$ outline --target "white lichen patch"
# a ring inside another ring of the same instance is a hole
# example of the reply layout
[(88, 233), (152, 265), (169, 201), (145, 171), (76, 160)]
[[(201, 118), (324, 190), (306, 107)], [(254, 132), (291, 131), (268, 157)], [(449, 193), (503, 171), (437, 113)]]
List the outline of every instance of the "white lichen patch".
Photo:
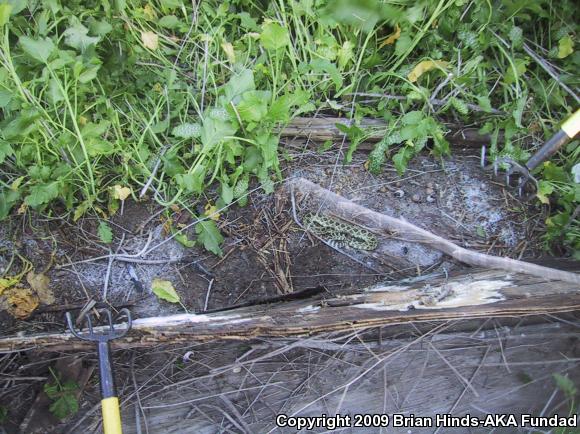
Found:
[(431, 310), (436, 309), (457, 308), (495, 303), (506, 299), (504, 295), (501, 293), (501, 289), (510, 286), (511, 282), (504, 280), (481, 280), (477, 281), (452, 282), (436, 286), (428, 286), (423, 289), (420, 296), (417, 296), (417, 291), (410, 292), (409, 302), (391, 304), (384, 302), (376, 302), (359, 304), (353, 306), (359, 308), (386, 311), (407, 311), (413, 309), (427, 309)]
[(320, 306), (318, 306), (308, 305), (297, 310), (298, 313), (303, 314), (315, 313), (319, 311), (320, 310)]
[(368, 288), (364, 291), (367, 292), (397, 292), (407, 290), (410, 288), (408, 286), (396, 285), (376, 285), (378, 286)]
[(198, 323), (217, 322), (223, 323), (228, 322), (234, 323), (247, 321), (249, 319), (240, 319), (240, 315), (234, 315), (214, 316), (203, 314), (180, 314), (176, 315), (142, 318), (133, 321), (133, 329), (151, 328), (157, 326), (162, 327), (192, 324)]

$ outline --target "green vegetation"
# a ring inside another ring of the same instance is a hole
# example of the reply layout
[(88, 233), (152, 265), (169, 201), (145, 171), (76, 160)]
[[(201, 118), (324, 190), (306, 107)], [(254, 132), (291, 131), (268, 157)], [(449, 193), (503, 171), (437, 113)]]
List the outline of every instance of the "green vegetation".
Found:
[[(195, 202), (211, 202), (205, 195), (210, 185), (218, 186), (217, 209), (237, 201), (244, 205), (250, 179), (257, 179), (266, 193), (280, 177), (278, 139), (274, 127), (287, 123), (293, 116), (320, 110), (333, 111), (356, 120), (343, 131), (352, 139), (347, 162), (365, 133), (355, 123), (363, 116), (384, 118), (390, 126), (370, 157), (369, 170), (379, 172), (385, 159), (390, 157), (401, 174), (411, 158), (433, 140), (432, 152), (442, 157), (450, 153), (440, 121), (446, 117), (480, 125), (495, 138), (489, 145), (490, 157), (509, 155), (523, 162), (530, 155), (522, 140), (531, 135), (537, 143), (548, 137), (578, 104), (525, 50), (529, 47), (556, 70), (562, 82), (575, 89), (580, 56), (573, 48), (578, 30), (569, 12), (575, 10), (574, 2), (503, 0), (480, 2), (459, 0), (415, 1), (342, 0), (260, 1), (246, 0), (186, 2), (182, 0), (118, 1), (0, 0), (0, 175), (0, 218), (32, 209), (77, 219), (89, 212), (108, 219), (128, 196), (139, 199), (142, 191), (164, 206), (176, 205), (193, 213)], [(542, 200), (553, 205), (545, 242), (561, 241), (577, 253), (580, 249), (580, 224), (571, 218), (580, 200), (580, 186), (573, 182), (572, 169), (580, 154), (576, 141), (540, 170)], [(195, 227), (200, 242), (217, 254), (221, 237), (212, 218)], [(109, 242), (111, 232), (103, 221), (98, 232), (103, 242)], [(499, 130), (505, 131), (505, 143), (497, 140)]]
[(76, 396), (79, 386), (73, 381), (62, 382), (59, 375), (50, 368), (49, 369), (53, 379), (53, 383), (45, 383), (43, 390), (52, 402), (49, 408), (50, 412), (57, 418), (62, 420), (77, 413), (79, 406), (78, 400)]

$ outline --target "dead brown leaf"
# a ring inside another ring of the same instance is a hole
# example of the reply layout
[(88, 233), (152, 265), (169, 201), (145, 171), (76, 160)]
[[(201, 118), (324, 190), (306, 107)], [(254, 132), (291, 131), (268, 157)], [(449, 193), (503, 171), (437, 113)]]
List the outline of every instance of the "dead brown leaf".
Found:
[(395, 43), (400, 37), (401, 33), (401, 29), (399, 25), (397, 24), (396, 24), (394, 32), (387, 36), (385, 40), (380, 44), (379, 48), (381, 48), (387, 45), (391, 45)]
[(55, 303), (55, 297), (53, 291), (49, 288), (50, 280), (47, 276), (41, 273), (37, 274), (31, 271), (27, 274), (26, 278), (31, 288), (37, 295), (40, 303), (44, 305), (50, 305)]
[(450, 63), (445, 61), (439, 60), (426, 60), (418, 63), (408, 75), (407, 78), (412, 82), (416, 82), (420, 76), (429, 71), (435, 69), (440, 68), (444, 68)]

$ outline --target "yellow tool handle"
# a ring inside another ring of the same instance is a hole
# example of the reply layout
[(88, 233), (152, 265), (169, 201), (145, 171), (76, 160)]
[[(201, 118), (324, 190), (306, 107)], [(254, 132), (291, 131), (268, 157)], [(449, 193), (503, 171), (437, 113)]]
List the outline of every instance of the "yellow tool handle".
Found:
[(103, 424), (104, 434), (122, 434), (122, 430), (120, 410), (119, 404), (118, 397), (110, 397), (104, 399), (101, 401), (102, 407)]
[(580, 109), (579, 109), (562, 124), (561, 128), (566, 134), (570, 138), (574, 138), (580, 131)]

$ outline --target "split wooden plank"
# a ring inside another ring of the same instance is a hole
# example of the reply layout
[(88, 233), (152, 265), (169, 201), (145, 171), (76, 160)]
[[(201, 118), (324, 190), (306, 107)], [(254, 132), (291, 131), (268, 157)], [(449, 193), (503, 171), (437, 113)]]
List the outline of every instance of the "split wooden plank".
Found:
[[(135, 319), (131, 334), (113, 343), (114, 348), (148, 347), (165, 344), (217, 341), (222, 340), (243, 340), (261, 336), (278, 337), (304, 336), (319, 332), (340, 331), (414, 322), (431, 321), (444, 321), (457, 319), (502, 316), (519, 316), (580, 310), (580, 289), (576, 283), (548, 280), (540, 277), (518, 274), (507, 274), (499, 270), (480, 270), (446, 279), (442, 277), (414, 283), (390, 283), (368, 288), (357, 294), (345, 296), (331, 296), (325, 299), (313, 300), (309, 299), (240, 308), (228, 311), (209, 314), (185, 314), (159, 317)], [(0, 339), (0, 352), (27, 350), (64, 351), (91, 349), (90, 343), (79, 341), (69, 333), (47, 333), (27, 336), (13, 336)]]
[[(297, 117), (279, 131), (282, 137), (293, 138), (308, 138), (314, 141), (337, 140), (342, 139), (345, 135), (336, 127), (336, 123), (341, 124), (349, 125), (350, 120), (346, 118), (330, 117), (319, 117), (315, 118), (301, 117)], [(480, 134), (478, 127), (467, 127), (454, 124), (444, 124), (448, 131), (445, 137), (450, 143), (467, 148), (479, 148), (484, 145), (489, 145), (491, 142), (491, 136), (487, 134)], [(381, 140), (385, 135), (385, 129), (388, 125), (383, 119), (363, 118), (358, 125), (362, 129), (366, 132), (365, 141), (359, 145), (358, 149), (363, 150), (369, 150), (375, 146), (371, 143)], [(498, 138), (499, 143), (503, 140), (503, 133), (499, 133)]]

